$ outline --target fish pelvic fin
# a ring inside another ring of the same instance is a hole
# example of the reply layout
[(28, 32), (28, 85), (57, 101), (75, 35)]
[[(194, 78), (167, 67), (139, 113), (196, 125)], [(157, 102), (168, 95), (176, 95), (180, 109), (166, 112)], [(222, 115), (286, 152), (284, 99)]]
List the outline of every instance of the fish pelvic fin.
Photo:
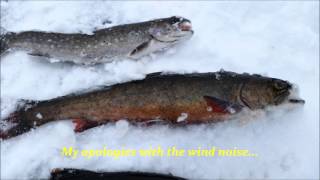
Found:
[(101, 124), (95, 121), (91, 121), (78, 118), (77, 119), (73, 119), (72, 121), (75, 125), (74, 132), (75, 132), (77, 133), (82, 132), (86, 130), (100, 125)]
[(229, 102), (212, 96), (206, 96), (202, 97), (204, 98), (208, 106), (212, 108), (212, 111), (216, 113), (229, 114), (233, 114), (239, 112), (243, 107), (242, 105), (234, 103)]

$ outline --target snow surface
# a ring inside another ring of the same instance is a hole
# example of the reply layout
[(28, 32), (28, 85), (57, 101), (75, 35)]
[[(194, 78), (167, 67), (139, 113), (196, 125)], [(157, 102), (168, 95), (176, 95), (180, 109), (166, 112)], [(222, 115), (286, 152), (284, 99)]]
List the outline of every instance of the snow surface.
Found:
[[(13, 110), (18, 99), (26, 99), (43, 100), (102, 85), (109, 85), (134, 79), (142, 79), (148, 73), (160, 71), (180, 72), (180, 73), (217, 71), (222, 68), (229, 71), (256, 73), (284, 79), (296, 83), (300, 89), (300, 94), (306, 101), (305, 107), (289, 112), (275, 112), (242, 124), (238, 120), (215, 124), (173, 128), (165, 125), (147, 127), (135, 127), (123, 121), (98, 127), (79, 134), (73, 133), (73, 124), (69, 121), (63, 121), (47, 124), (31, 132), (15, 138), (1, 142), (1, 179), (33, 178), (37, 177), (48, 178), (51, 168), (62, 167), (84, 168), (91, 170), (116, 171), (148, 171), (162, 173), (168, 173), (187, 178), (202, 179), (225, 178), (286, 178), (314, 179), (319, 177), (319, 20), (319, 2), (315, 1), (297, 2), (293, 1), (265, 2), (180, 2), (137, 2), (67, 1), (35, 1), (29, 2), (21, 1), (5, 2), (1, 1), (1, 26), (10, 31), (40, 30), (70, 33), (75, 32), (91, 33), (95, 28), (102, 28), (124, 23), (128, 23), (175, 15), (180, 15), (191, 19), (195, 33), (191, 40), (175, 49), (153, 58), (145, 58), (139, 61), (124, 60), (119, 62), (90, 67), (86, 67), (67, 64), (50, 64), (21, 52), (13, 53), (1, 59), (1, 113), (3, 117)], [(79, 149), (98, 149), (106, 146), (116, 149), (127, 148), (135, 149), (161, 146), (163, 148), (174, 146), (178, 148), (210, 148), (214, 146), (220, 148), (243, 148), (259, 155), (255, 158), (213, 157), (130, 157), (115, 159), (109, 158), (73, 159), (62, 157), (59, 152), (63, 146), (72, 146)], [(112, 22), (104, 24), (107, 20)]]

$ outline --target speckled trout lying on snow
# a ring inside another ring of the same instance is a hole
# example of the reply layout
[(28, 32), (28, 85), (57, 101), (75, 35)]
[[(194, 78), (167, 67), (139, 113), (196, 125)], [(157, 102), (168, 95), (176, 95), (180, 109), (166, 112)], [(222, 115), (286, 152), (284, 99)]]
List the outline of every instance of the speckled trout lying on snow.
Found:
[(199, 73), (182, 75), (176, 74), (172, 74), (162, 75), (159, 73), (149, 75), (144, 79), (118, 84), (82, 94), (73, 94), (49, 100), (37, 102), (30, 102), (21, 107), (6, 120), (19, 124), (8, 131), (1, 132), (3, 138), (18, 135), (32, 128), (52, 121), (69, 119), (73, 119), (76, 124), (75, 131), (79, 132), (92, 127), (109, 122), (113, 122), (122, 119), (126, 119), (130, 122), (150, 122), (150, 120), (161, 120), (172, 123), (181, 123), (186, 124), (191, 123), (214, 122), (227, 119), (240, 112), (244, 107), (252, 110), (261, 109), (269, 105), (277, 105), (285, 103), (304, 103), (304, 101), (294, 97), (291, 92), (295, 90), (289, 82), (278, 79), (264, 77), (259, 75), (239, 74), (224, 71), (215, 73)]
[(191, 37), (193, 33), (191, 22), (187, 19), (176, 16), (172, 16), (174, 17), (153, 20), (139, 23), (121, 25), (99, 30), (94, 32), (93, 35), (81, 34), (68, 34), (30, 31), (18, 33), (7, 33), (0, 38), (1, 44), (1, 54), (6, 51), (21, 50), (26, 51), (32, 55), (43, 56), (57, 60), (71, 62), (79, 64), (91, 64), (107, 62), (119, 59), (128, 58), (137, 59), (148, 54), (168, 48)]

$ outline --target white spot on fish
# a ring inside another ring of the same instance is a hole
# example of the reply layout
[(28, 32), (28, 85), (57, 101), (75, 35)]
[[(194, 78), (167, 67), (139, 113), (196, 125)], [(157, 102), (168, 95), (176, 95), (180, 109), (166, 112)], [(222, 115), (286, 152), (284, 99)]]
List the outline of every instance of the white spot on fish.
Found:
[(51, 39), (46, 40), (49, 42), (50, 42), (53, 40)]
[(213, 110), (212, 107), (208, 106), (207, 109), (208, 112), (211, 112)]
[(177, 118), (177, 122), (181, 122), (186, 120), (188, 118), (188, 114), (186, 113), (181, 113), (181, 115)]
[(81, 51), (80, 54), (81, 57), (85, 57), (87, 54), (85, 52)]
[(42, 119), (43, 117), (41, 113), (37, 113), (36, 116), (38, 119)]

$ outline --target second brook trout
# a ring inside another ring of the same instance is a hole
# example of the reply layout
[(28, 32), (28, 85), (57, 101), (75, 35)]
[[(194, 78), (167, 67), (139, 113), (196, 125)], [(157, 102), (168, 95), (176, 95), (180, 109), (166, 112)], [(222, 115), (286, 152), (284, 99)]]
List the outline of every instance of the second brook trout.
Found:
[(176, 44), (191, 38), (193, 32), (190, 20), (177, 16), (159, 19), (143, 22), (121, 25), (95, 31), (92, 35), (84, 34), (71, 34), (35, 31), (29, 31), (17, 33), (8, 33), (0, 37), (0, 54), (7, 52), (19, 50), (26, 51), (28, 54), (38, 56), (43, 56), (55, 61), (64, 61), (79, 64), (91, 64), (102, 63), (127, 58), (136, 59), (154, 52), (169, 48)]
[(71, 169), (67, 168), (59, 169), (61, 168), (56, 168), (51, 171), (51, 175), (49, 180), (80, 180), (78, 179), (85, 180), (116, 180), (120, 179), (141, 180), (186, 180), (183, 178), (170, 175), (145, 172), (97, 172), (81, 169)]
[(304, 101), (299, 99), (295, 99), (291, 96), (293, 88), (291, 83), (278, 79), (266, 77), (258, 75), (240, 74), (222, 71), (214, 73), (172, 74), (163, 75), (160, 73), (149, 74), (145, 79), (128, 82), (107, 87), (97, 90), (80, 94), (73, 94), (48, 100), (38, 102), (34, 101), (27, 103), (9, 116), (6, 120), (17, 123), (18, 125), (6, 131), (1, 131), (1, 137), (6, 138), (18, 135), (32, 128), (52, 121), (70, 119), (74, 120), (76, 124), (75, 131), (80, 132), (91, 127), (110, 122), (114, 122), (121, 119), (126, 119), (130, 122), (146, 122), (159, 119), (167, 122), (179, 124), (180, 123), (187, 124), (192, 123), (215, 122), (227, 119), (238, 113), (245, 108), (253, 110), (261, 109), (271, 105), (279, 105), (285, 103), (304, 103)]

